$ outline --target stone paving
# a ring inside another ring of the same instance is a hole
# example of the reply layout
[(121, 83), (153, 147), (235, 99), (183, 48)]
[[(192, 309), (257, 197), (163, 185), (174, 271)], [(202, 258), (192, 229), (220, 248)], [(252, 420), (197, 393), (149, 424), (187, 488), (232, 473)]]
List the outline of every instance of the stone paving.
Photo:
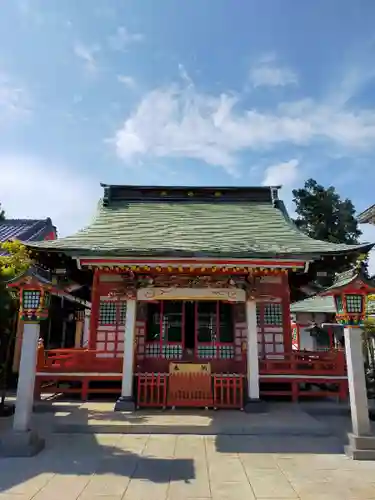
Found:
[(315, 500), (375, 499), (375, 462), (353, 462), (342, 455), (342, 443), (337, 437), (263, 436), (125, 435), (114, 434), (98, 435), (76, 435), (53, 434), (49, 436), (46, 449), (36, 457), (29, 459), (0, 459), (0, 500), (188, 500), (294, 499)]
[[(0, 500), (237, 500), (269, 499), (334, 500), (375, 499), (375, 462), (356, 462), (344, 457), (343, 450), (346, 434), (350, 427), (350, 418), (345, 412), (336, 413), (337, 406), (332, 407), (333, 412), (308, 411), (301, 405), (281, 404), (271, 405), (269, 413), (247, 415), (241, 412), (181, 412), (138, 412), (134, 414), (113, 413), (111, 403), (77, 403), (46, 404), (33, 417), (33, 424), (46, 439), (46, 449), (35, 458), (0, 458)], [(11, 424), (11, 420), (2, 419), (1, 426), (4, 432)], [(62, 432), (64, 428), (74, 430), (69, 433)]]

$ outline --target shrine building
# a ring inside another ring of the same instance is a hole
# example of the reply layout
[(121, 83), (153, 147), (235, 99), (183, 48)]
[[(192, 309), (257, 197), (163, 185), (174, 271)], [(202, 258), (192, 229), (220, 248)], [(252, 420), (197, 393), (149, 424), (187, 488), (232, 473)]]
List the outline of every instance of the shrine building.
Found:
[(70, 236), (51, 241), (27, 243), (36, 264), (51, 272), (51, 282), (57, 287), (75, 286), (88, 290), (91, 315), (89, 330), (76, 348), (44, 350), (40, 345), (36, 379), (36, 396), (40, 391), (78, 393), (84, 399), (103, 392), (113, 394), (116, 409), (123, 410), (139, 407), (174, 407), (255, 408), (261, 399), (274, 396), (289, 397), (295, 401), (303, 397), (334, 396), (346, 399), (347, 385), (344, 351), (337, 349), (313, 352), (293, 349), (290, 315), (290, 292), (292, 282), (295, 286), (313, 277), (315, 263), (324, 259), (327, 264), (339, 256), (349, 258), (369, 251), (371, 244), (352, 245), (338, 244), (315, 240), (300, 232), (290, 219), (276, 187), (164, 187), (103, 185), (103, 193), (95, 220), (89, 226)]

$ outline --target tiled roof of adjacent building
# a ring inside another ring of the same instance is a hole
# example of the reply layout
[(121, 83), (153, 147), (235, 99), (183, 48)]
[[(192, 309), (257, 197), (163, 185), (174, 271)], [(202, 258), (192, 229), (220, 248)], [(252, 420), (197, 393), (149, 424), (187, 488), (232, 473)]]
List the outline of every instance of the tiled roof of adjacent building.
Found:
[(354, 265), (353, 267), (341, 273), (337, 273), (335, 276), (334, 283), (329, 287), (325, 289), (322, 293), (326, 295), (331, 292), (332, 294), (334, 290), (343, 288), (358, 280), (370, 287), (375, 289), (375, 280), (367, 277), (364, 270), (363, 265), (358, 267)]
[(337, 244), (315, 240), (300, 232), (290, 219), (283, 204), (277, 197), (277, 188), (269, 187), (238, 188), (218, 187), (180, 187), (110, 186), (104, 185), (104, 195), (100, 203), (96, 218), (89, 226), (73, 235), (53, 241), (28, 245), (42, 249), (61, 251), (72, 255), (121, 256), (139, 255), (148, 256), (221, 257), (225, 258), (274, 257), (291, 258), (306, 257), (317, 258), (326, 254), (365, 251), (371, 248), (372, 244), (351, 245)]
[(56, 229), (52, 224), (51, 218), (41, 220), (29, 219), (7, 219), (0, 222), (0, 242), (4, 242), (10, 240), (19, 240), (23, 242), (39, 241), (44, 240), (47, 236), (56, 234)]
[(367, 209), (361, 213), (359, 214), (357, 218), (359, 223), (368, 223), (375, 224), (375, 204), (374, 204)]
[(330, 313), (334, 314), (336, 311), (333, 296), (315, 296), (290, 304), (290, 313)]

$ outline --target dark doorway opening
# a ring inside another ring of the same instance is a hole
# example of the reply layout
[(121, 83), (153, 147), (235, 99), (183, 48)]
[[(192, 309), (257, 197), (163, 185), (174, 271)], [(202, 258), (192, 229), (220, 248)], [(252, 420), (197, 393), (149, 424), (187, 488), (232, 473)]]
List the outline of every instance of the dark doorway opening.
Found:
[(185, 349), (194, 350), (195, 348), (195, 301), (185, 301), (184, 305), (185, 309), (185, 323), (184, 340), (184, 344)]

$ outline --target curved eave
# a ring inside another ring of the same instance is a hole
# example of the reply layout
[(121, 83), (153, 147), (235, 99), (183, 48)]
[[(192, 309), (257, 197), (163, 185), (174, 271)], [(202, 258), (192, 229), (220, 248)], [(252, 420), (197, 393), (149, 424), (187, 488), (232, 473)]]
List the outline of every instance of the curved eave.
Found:
[(374, 204), (364, 211), (358, 215), (357, 219), (359, 223), (367, 223), (374, 224), (375, 226), (375, 204)]
[(273, 252), (261, 252), (250, 249), (247, 251), (225, 253), (223, 252), (210, 250), (197, 252), (192, 251), (164, 249), (162, 248), (145, 251), (140, 251), (127, 248), (111, 248), (67, 247), (54, 245), (34, 244), (27, 244), (27, 247), (34, 251), (46, 253), (61, 253), (71, 257), (86, 256), (95, 256), (100, 257), (119, 256), (123, 257), (130, 256), (168, 257), (207, 258), (211, 257), (234, 258), (251, 258), (255, 257), (264, 258), (281, 258), (285, 259), (289, 258), (298, 259), (309, 261), (318, 260), (323, 257), (346, 255), (359, 252), (366, 253), (374, 247), (375, 243), (365, 243), (360, 245), (348, 245), (345, 249), (331, 250), (305, 253), (287, 252), (281, 252), (276, 254)]
[(324, 296), (320, 295), (316, 295), (312, 297), (290, 304), (290, 311), (292, 314), (309, 313), (313, 313), (336, 314), (335, 306), (333, 298), (331, 295)]

